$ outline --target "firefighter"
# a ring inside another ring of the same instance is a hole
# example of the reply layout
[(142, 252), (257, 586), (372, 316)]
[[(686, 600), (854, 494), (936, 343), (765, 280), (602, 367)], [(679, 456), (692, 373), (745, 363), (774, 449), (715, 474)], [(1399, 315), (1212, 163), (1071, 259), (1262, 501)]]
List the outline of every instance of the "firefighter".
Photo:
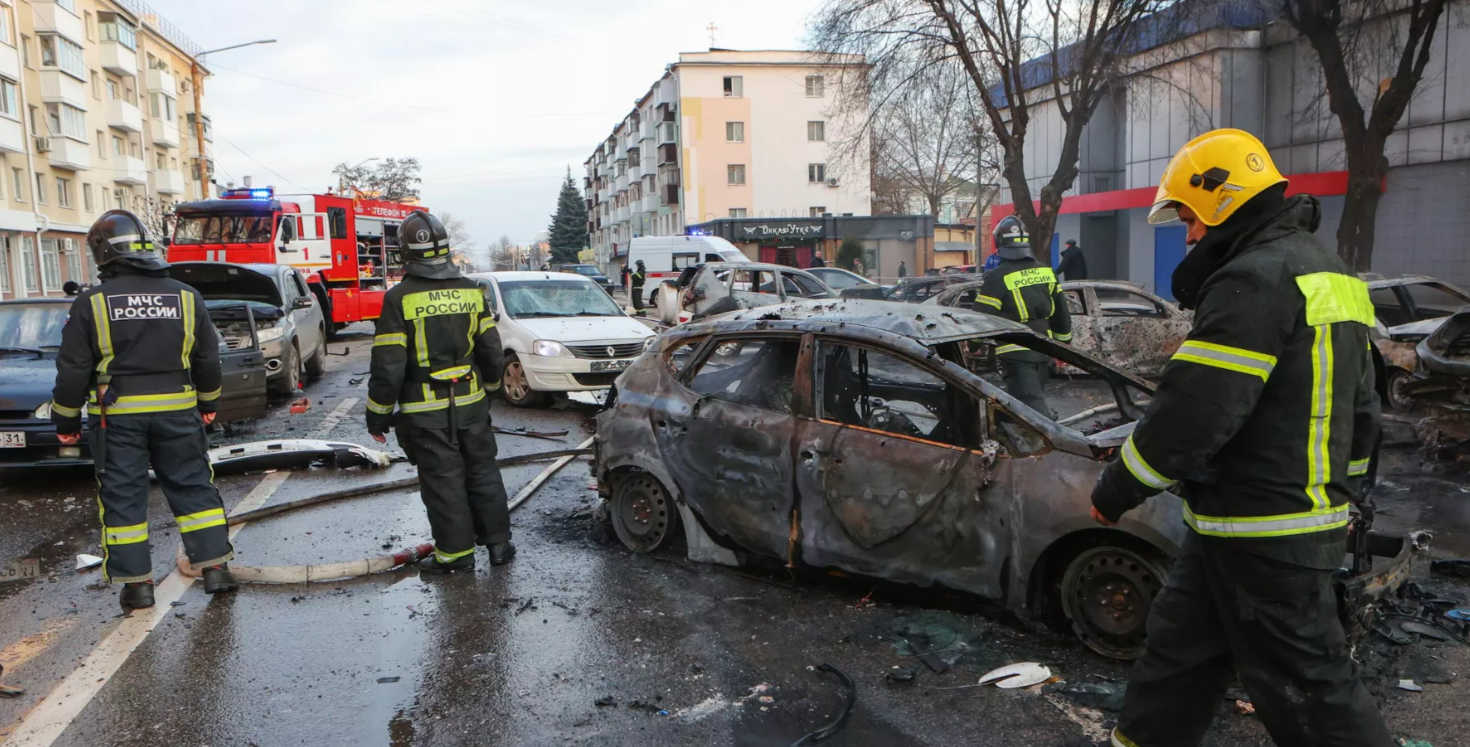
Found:
[[(1072, 337), (1070, 314), (1056, 276), (1050, 267), (1038, 261), (1032, 254), (1028, 235), (1024, 226), (1016, 216), (1007, 216), (998, 223), (993, 233), (996, 254), (1000, 259), (996, 268), (985, 273), (980, 290), (975, 300), (983, 311), (1027, 325), (1034, 331), (1062, 342), (1069, 342)], [(996, 350), (1006, 392), (1046, 417), (1055, 417), (1044, 396), (1043, 385), (1051, 358), (1018, 345), (1006, 344)]]
[(1112, 744), (1127, 747), (1198, 746), (1235, 670), (1276, 745), (1387, 746), (1393, 742), (1350, 657), (1331, 579), (1346, 553), (1348, 503), (1360, 497), (1379, 423), (1368, 332), (1375, 322), (1367, 286), (1313, 235), (1322, 217), (1318, 201), (1308, 195), (1285, 197), (1286, 183), (1261, 142), (1247, 132), (1221, 128), (1187, 142), (1166, 167), (1148, 220), (1153, 224), (1181, 219), (1192, 249), (1172, 275), (1173, 292), (1184, 308), (1195, 309), (1192, 332), (1169, 364), (1141, 423), (1100, 477), (1092, 496), (1094, 518), (1107, 526), (1164, 489), (1184, 497), (1183, 514), (1190, 531), (1148, 618), (1146, 654), (1136, 663)]
[(385, 294), (383, 309), (376, 323), (367, 409), (367, 429), (380, 444), (391, 427), (409, 459), (419, 467), (421, 491), (435, 542), (435, 554), (418, 561), (419, 570), (432, 574), (474, 570), (476, 545), (488, 546), (491, 565), (509, 563), (517, 549), (512, 545), (506, 491), (496, 462), (497, 446), (491, 428), (488, 394), (499, 390), (504, 355), (494, 316), (478, 283), (462, 276), (450, 259), (450, 239), (440, 219), (418, 210), (404, 219), (399, 229), (405, 260), (404, 279)]
[(643, 290), (646, 282), (646, 269), (643, 260), (637, 260), (635, 264), (636, 267), (631, 276), (631, 298), (636, 315), (643, 315), (645, 299)]
[(98, 480), (105, 579), (123, 585), (119, 601), (125, 610), (152, 607), (154, 599), (147, 513), (150, 463), (176, 520), (190, 566), (201, 569), (207, 594), (233, 591), (239, 585), (226, 564), (233, 557), (222, 499), (213, 483), (205, 426), (213, 422), (222, 385), (218, 338), (200, 293), (167, 276), (168, 264), (135, 215), (115, 209), (98, 218), (86, 238), (103, 282), (79, 294), (64, 328), (50, 415), (62, 444), (75, 444), (81, 437), (82, 408), (87, 408), (88, 434)]

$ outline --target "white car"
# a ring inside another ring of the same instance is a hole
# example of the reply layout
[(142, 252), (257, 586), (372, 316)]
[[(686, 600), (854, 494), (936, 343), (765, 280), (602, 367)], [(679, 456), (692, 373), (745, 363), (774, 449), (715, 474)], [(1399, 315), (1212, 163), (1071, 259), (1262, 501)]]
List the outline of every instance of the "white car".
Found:
[(514, 406), (527, 407), (542, 403), (550, 393), (604, 390), (658, 338), (654, 330), (629, 316), (590, 278), (577, 274), (535, 271), (478, 273), (467, 276), (487, 286), (486, 297), (498, 316), (497, 325), (505, 353), (502, 388), (505, 400)]

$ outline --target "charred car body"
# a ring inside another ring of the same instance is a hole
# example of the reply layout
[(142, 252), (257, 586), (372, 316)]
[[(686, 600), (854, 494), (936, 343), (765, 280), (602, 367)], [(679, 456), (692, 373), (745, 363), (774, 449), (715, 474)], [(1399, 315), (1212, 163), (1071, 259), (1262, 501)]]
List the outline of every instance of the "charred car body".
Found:
[[(1018, 612), (1039, 616), (1062, 612), (1086, 644), (1105, 655), (1129, 657), (1141, 654), (1145, 618), (1186, 530), (1177, 497), (1161, 493), (1111, 529), (1098, 526), (1089, 518), (1090, 494), (1100, 469), (1131, 431), (1151, 390), (1148, 383), (1004, 319), (957, 309), (918, 310), (881, 302), (843, 300), (791, 303), (738, 312), (675, 329), (620, 377), (597, 424), (597, 469), (607, 518), (623, 544), (638, 552), (653, 552), (682, 526), (691, 559), (729, 564), (754, 557), (972, 593)], [(969, 370), (977, 349), (1019, 344), (1091, 372), (1114, 397), (1119, 416), (1089, 434), (1050, 421)], [(1409, 550), (1401, 547), (1386, 574), (1408, 562)]]
[(710, 262), (686, 268), (676, 281), (663, 284), (655, 296), (660, 314), (660, 321), (671, 325), (737, 310), (778, 304), (796, 299), (827, 299), (837, 295), (831, 288), (806, 271), (783, 265), (748, 262)]
[(1386, 365), (1388, 403), (1398, 410), (1405, 411), (1412, 409), (1416, 403), (1416, 391), (1432, 393), (1442, 388), (1443, 383), (1426, 382), (1435, 372), (1427, 369), (1418, 350), (1419, 345), (1444, 324), (1447, 319), (1458, 310), (1470, 304), (1470, 294), (1452, 285), (1428, 276), (1385, 277), (1365, 274), (1362, 278), (1368, 283), (1376, 320), (1372, 338)]

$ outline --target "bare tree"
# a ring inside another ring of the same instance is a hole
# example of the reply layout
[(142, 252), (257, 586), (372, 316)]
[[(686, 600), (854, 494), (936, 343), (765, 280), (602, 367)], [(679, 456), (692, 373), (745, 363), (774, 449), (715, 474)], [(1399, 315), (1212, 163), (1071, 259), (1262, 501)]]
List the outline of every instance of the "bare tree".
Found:
[(448, 234), (451, 248), (455, 254), (462, 255), (470, 267), (480, 267), (483, 254), (479, 252), (472, 238), (464, 221), (451, 213), (446, 212), (438, 215)]
[(957, 65), (932, 67), (928, 74), (915, 79), (912, 85), (887, 98), (887, 103), (875, 112), (871, 137), (883, 147), (873, 149), (878, 160), (873, 169), (886, 180), (892, 180), (905, 193), (924, 202), (926, 213), (937, 219), (943, 204), (965, 185), (965, 179), (973, 174), (977, 156), (973, 110), (970, 106), (970, 84)]
[[(1001, 153), (1001, 173), (1038, 254), (1047, 252), (1062, 200), (1077, 178), (1081, 137), (1086, 125), (1109, 92), (1109, 85), (1120, 73), (1121, 61), (1136, 47), (1140, 19), (1170, 5), (1168, 0), (906, 0), (831, 0), (817, 15), (809, 36), (816, 47), (829, 54), (862, 54), (870, 66), (870, 75), (851, 91), (838, 93), (848, 102), (867, 101), (875, 91), (881, 94), (872, 101), (875, 112), (938, 66), (957, 64), (969, 82), (968, 89)], [(1063, 124), (1056, 166), (1039, 191), (1039, 201), (1026, 178), (1026, 143), (1033, 114), (1052, 116), (1051, 107)]]
[(1329, 107), (1341, 125), (1349, 180), (1337, 234), (1338, 252), (1358, 273), (1370, 269), (1376, 232), (1376, 215), (1389, 165), (1385, 152), (1387, 141), (1403, 117), (1426, 68), (1437, 27), (1447, 0), (1279, 0), (1287, 21), (1310, 44), (1320, 60)]
[(366, 163), (351, 166), (344, 162), (334, 167), (333, 174), (339, 178), (339, 183), (344, 193), (355, 193), (374, 199), (396, 201), (419, 198), (419, 185), (422, 181), (419, 175), (421, 167), (417, 158), (388, 158), (369, 167)]
[(498, 271), (519, 269), (518, 260), (513, 243), (508, 236), (502, 235), (491, 247), (491, 254), (490, 258), (494, 269)]

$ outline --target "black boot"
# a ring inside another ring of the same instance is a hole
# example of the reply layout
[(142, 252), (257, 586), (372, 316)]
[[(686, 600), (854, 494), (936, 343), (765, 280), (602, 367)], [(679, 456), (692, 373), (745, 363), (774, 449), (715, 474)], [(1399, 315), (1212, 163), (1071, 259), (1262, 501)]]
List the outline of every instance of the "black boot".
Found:
[(516, 553), (516, 548), (512, 542), (508, 541), (493, 544), (489, 548), (490, 561), (492, 565), (503, 565), (509, 563), (514, 557)]
[(204, 569), (203, 574), (204, 589), (206, 594), (214, 594), (232, 592), (239, 588), (241, 582), (229, 571), (227, 563), (215, 566), (211, 566)]
[(416, 564), (421, 573), (438, 574), (445, 574), (458, 571), (473, 571), (475, 567), (475, 554), (469, 554), (448, 563), (442, 563), (435, 557), (431, 556), (420, 559)]
[(120, 604), (124, 610), (132, 610), (150, 608), (155, 605), (153, 582), (137, 582), (125, 583), (120, 595)]

